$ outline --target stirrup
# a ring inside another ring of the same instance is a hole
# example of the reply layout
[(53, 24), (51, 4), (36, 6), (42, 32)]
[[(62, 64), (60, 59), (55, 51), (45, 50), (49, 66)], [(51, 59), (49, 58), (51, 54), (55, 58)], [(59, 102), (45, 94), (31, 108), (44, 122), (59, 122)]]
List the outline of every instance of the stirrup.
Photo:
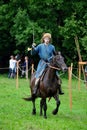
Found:
[(61, 89), (60, 87), (59, 90), (59, 94), (61, 95), (65, 94), (64, 93)]
[(63, 92), (59, 92), (60, 95), (63, 95), (65, 93)]

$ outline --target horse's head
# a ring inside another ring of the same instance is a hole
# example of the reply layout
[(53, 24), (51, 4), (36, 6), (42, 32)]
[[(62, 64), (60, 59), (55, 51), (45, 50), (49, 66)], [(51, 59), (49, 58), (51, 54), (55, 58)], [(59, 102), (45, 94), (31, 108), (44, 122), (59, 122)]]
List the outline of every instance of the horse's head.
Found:
[(51, 63), (56, 67), (60, 69), (64, 72), (67, 71), (68, 68), (67, 67), (66, 63), (64, 62), (64, 58), (61, 54), (61, 52), (56, 52), (56, 55), (52, 58), (52, 62)]

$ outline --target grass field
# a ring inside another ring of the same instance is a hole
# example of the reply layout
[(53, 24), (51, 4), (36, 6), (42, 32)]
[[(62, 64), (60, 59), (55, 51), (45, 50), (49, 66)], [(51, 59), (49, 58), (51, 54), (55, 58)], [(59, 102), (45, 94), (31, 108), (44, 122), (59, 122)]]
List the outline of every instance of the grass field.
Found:
[(56, 116), (52, 115), (52, 111), (55, 107), (55, 103), (54, 99), (51, 99), (50, 102), (47, 101), (48, 108), (47, 113), (47, 119), (43, 119), (45, 118), (39, 116), (39, 100), (41, 99), (37, 99), (36, 104), (37, 109), (37, 113), (35, 117), (31, 114), (32, 108), (32, 104), (31, 102), (27, 102), (21, 99), (24, 97), (28, 97), (26, 96), (30, 95), (29, 83), (30, 82), (25, 79), (19, 79), (19, 87), (20, 88), (16, 89), (16, 80), (14, 79), (9, 79), (8, 80), (7, 75), (0, 75), (0, 130), (87, 130), (87, 90), (84, 83), (81, 83), (81, 88), (79, 92), (78, 89), (78, 81), (74, 79), (73, 78), (72, 85), (72, 110), (70, 110), (69, 101), (68, 79), (66, 76), (66, 79), (62, 77), (63, 84), (62, 82), (62, 87), (65, 94), (62, 96), (60, 96), (61, 104), (59, 110), (59, 112)]

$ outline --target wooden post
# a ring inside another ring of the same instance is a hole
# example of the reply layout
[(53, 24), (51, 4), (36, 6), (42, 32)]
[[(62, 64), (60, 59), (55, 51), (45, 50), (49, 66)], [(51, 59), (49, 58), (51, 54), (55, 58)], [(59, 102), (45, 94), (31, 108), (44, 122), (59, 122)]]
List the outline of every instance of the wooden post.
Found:
[(80, 85), (81, 73), (81, 64), (79, 64), (79, 73), (78, 84), (78, 90), (80, 90)]
[(18, 89), (19, 84), (18, 81), (19, 69), (19, 62), (17, 60), (17, 71), (16, 82), (16, 88)]
[(28, 79), (28, 57), (25, 57), (26, 59), (25, 58), (26, 62), (26, 79)]
[(86, 75), (86, 78), (85, 83), (86, 85), (86, 90), (87, 88), (87, 71), (85, 75)]
[[(75, 42), (78, 54), (79, 60), (81, 63), (82, 61), (82, 57), (81, 56), (79, 43), (78, 38), (79, 37), (75, 36)], [(85, 74), (83, 66), (81, 66), (82, 71), (84, 76), (84, 81), (85, 79)]]
[(71, 63), (71, 67), (68, 68), (69, 81), (69, 103), (70, 101), (69, 105), (70, 103), (70, 108), (72, 111), (72, 71), (73, 63)]
[[(84, 62), (80, 62), (78, 63), (79, 65), (79, 74), (78, 87), (79, 91), (80, 89), (80, 85), (81, 73), (81, 68), (82, 66), (87, 64), (87, 62), (85, 60)], [(86, 80), (86, 76), (84, 80), (85, 81)], [(86, 89), (87, 87), (87, 82), (86, 84)]]
[(87, 88), (87, 80), (86, 82), (86, 90)]
[(35, 73), (34, 72), (34, 64), (32, 64), (32, 67), (31, 74)]

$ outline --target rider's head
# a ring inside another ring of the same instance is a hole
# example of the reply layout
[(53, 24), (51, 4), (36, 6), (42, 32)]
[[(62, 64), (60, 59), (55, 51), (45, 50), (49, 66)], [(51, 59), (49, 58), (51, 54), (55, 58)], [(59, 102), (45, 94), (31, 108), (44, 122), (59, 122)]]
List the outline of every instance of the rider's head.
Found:
[(52, 39), (51, 38), (51, 34), (49, 33), (44, 33), (41, 40), (42, 43), (46, 43), (46, 44), (50, 43)]

